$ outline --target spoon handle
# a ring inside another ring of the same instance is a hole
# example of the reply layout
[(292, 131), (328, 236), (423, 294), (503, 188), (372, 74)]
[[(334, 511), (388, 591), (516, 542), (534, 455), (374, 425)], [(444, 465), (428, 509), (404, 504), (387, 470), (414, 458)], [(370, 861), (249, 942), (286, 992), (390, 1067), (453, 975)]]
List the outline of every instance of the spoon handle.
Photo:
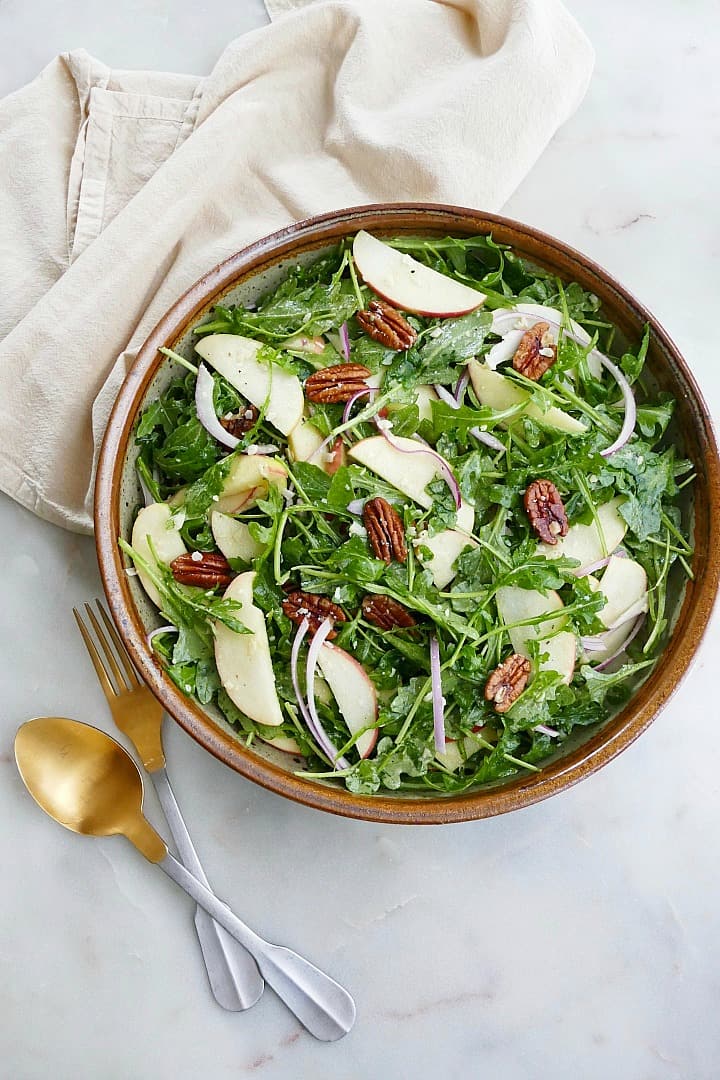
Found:
[(185, 891), (254, 956), (261, 973), (267, 982), (312, 1035), (323, 1041), (333, 1041), (341, 1038), (353, 1027), (356, 1011), (353, 999), (344, 988), (309, 962), (289, 949), (270, 944), (260, 937), (245, 924), (221, 901), (169, 853), (157, 865)]
[[(248, 952), (214, 920), (204, 908), (197, 906), (194, 921), (213, 995), (222, 1007), (230, 1011), (246, 1010), (256, 1003), (262, 994), (265, 985), (255, 962)], [(182, 863), (201, 884), (209, 889), (209, 883), (205, 875), (178, 805), (165, 768), (149, 772)]]

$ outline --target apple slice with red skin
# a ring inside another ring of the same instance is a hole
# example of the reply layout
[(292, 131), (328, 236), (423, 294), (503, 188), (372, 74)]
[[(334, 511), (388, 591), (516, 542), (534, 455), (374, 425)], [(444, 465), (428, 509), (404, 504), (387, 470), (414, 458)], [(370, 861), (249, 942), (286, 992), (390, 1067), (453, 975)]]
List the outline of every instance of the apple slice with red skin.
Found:
[(378, 295), (400, 310), (428, 316), (458, 316), (467, 314), (482, 305), (486, 298), (484, 294), (428, 267), (411, 257), (382, 242), (364, 230), (360, 230), (353, 241), (353, 255), (356, 266), (364, 281)]
[[(353, 657), (337, 646), (325, 641), (319, 652), (318, 663), (323, 676), (330, 688), (349, 731), (353, 735), (377, 721), (378, 712), (376, 689), (362, 666)], [(368, 757), (376, 745), (378, 735), (377, 728), (365, 731), (354, 744), (361, 758)]]

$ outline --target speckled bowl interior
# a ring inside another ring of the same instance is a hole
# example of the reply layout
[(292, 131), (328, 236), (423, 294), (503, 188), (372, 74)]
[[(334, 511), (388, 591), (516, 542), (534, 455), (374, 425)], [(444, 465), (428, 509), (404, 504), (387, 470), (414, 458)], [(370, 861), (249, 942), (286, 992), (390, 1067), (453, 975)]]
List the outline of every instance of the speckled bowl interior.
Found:
[[(541, 799), (589, 774), (625, 747), (649, 724), (685, 672), (707, 622), (718, 580), (718, 458), (707, 409), (682, 358), (655, 320), (605, 272), (559, 242), (506, 219), (447, 207), (387, 206), (344, 211), (286, 229), (237, 254), (198, 282), (168, 313), (149, 337), (122, 389), (112, 415), (101, 456), (96, 495), (96, 534), (100, 566), (108, 600), (121, 634), (143, 674), (167, 709), (197, 740), (238, 771), (280, 793), (319, 808), (356, 817), (411, 823), (431, 823), (489, 816)], [(118, 535), (129, 537), (136, 510), (142, 500), (135, 467), (137, 452), (132, 433), (140, 414), (182, 370), (176, 362), (163, 358), (157, 351), (163, 344), (189, 359), (193, 358), (193, 328), (207, 319), (214, 304), (251, 303), (279, 283), (290, 264), (316, 259), (342, 236), (356, 231), (364, 227), (380, 235), (493, 233), (495, 239), (512, 244), (517, 252), (556, 272), (565, 281), (575, 280), (600, 295), (604, 312), (628, 342), (636, 345), (647, 320), (652, 330), (648, 367), (658, 388), (671, 391), (679, 404), (668, 438), (695, 462), (699, 478), (684, 508), (688, 532), (696, 543), (695, 580), (687, 589), (679, 572), (672, 575), (669, 602), (671, 622), (663, 659), (626, 708), (601, 726), (579, 732), (538, 773), (456, 795), (384, 793), (373, 796), (354, 796), (335, 783), (303, 778), (304, 761), (256, 741), (250, 749), (217, 709), (201, 707), (184, 696), (167, 677), (146, 642), (146, 632), (159, 624), (158, 614), (135, 577), (127, 575), (116, 543)]]

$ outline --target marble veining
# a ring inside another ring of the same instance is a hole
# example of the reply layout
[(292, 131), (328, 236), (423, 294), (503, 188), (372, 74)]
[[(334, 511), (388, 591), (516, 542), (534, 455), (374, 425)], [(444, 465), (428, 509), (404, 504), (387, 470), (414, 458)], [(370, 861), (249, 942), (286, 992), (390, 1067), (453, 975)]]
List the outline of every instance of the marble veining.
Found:
[[(376, 1077), (529, 1080), (714, 1080), (720, 1048), (720, 903), (717, 665), (720, 623), (716, 618), (691, 676), (649, 732), (604, 771), (561, 796), (504, 818), (443, 828), (392, 828), (333, 818), (286, 802), (232, 774), (170, 724), (165, 735), (174, 786), (215, 889), (269, 938), (295, 946), (345, 982), (358, 999), (358, 1025), (344, 1042), (324, 1047), (307, 1036), (271, 993), (248, 1015), (225, 1014), (211, 1000), (191, 930), (192, 904), (121, 841), (80, 839), (53, 826), (26, 796), (12, 763), (12, 740), (17, 724), (31, 715), (57, 712), (111, 728), (104, 703), (71, 618), (71, 606), (100, 593), (92, 542), (56, 530), (0, 497), (6, 576), (0, 639), (4, 658), (0, 755), (3, 879), (0, 1000), (3, 1076), (17, 1080), (238, 1080), (369, 1080)], [(554, 233), (608, 267), (659, 316), (685, 353), (716, 415), (720, 406), (720, 377), (712, 325), (720, 282), (720, 241), (717, 207), (720, 24), (712, 0), (697, 0), (691, 11), (670, 1), (567, 0), (596, 45), (597, 69), (588, 97), (505, 208), (508, 214)], [(81, 45), (113, 65), (206, 71), (229, 38), (262, 21), (262, 2), (140, 0), (115, 7), (74, 0), (26, 5), (11, 1), (0, 5), (0, 93), (22, 85), (56, 52)], [(160, 826), (159, 808), (148, 793), (147, 813)]]

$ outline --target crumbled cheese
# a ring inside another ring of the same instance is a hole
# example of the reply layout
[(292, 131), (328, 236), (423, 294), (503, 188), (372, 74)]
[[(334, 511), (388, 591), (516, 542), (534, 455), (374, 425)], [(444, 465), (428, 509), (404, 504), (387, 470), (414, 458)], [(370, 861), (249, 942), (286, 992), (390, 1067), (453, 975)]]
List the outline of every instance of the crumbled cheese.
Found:
[(219, 500), (219, 496), (215, 494), (215, 495), (212, 496), (212, 501), (218, 502)]
[(282, 492), (282, 496), (286, 504), (290, 505), (294, 502), (295, 498), (295, 493), (290, 489), (286, 487)]
[(349, 534), (352, 536), (356, 536), (364, 538), (367, 536), (367, 531), (358, 521), (353, 521), (349, 528)]
[(252, 456), (258, 454), (258, 449), (257, 445), (252, 444), (246, 448), (245, 452), (248, 456)]
[(544, 347), (539, 350), (539, 355), (546, 357), (553, 357), (553, 352), (552, 348), (548, 347)]
[(191, 555), (192, 561), (196, 562), (201, 562), (203, 557), (201, 551), (193, 551)]
[(136, 568), (130, 567), (131, 568), (126, 568), (125, 572), (128, 577), (133, 577), (138, 576), (138, 572)]
[(590, 484), (595, 484), (599, 481), (597, 480), (599, 479), (597, 475), (591, 474), (588, 478)]
[(376, 417), (376, 425), (380, 431), (388, 432), (392, 429), (393, 425), (392, 421), (386, 418), (380, 417)]
[(228, 420), (234, 419), (233, 418), (233, 413), (229, 411), (224, 415), (223, 419)]
[(253, 418), (253, 413), (251, 409), (247, 409), (244, 413), (244, 418), (248, 420), (252, 420)]

